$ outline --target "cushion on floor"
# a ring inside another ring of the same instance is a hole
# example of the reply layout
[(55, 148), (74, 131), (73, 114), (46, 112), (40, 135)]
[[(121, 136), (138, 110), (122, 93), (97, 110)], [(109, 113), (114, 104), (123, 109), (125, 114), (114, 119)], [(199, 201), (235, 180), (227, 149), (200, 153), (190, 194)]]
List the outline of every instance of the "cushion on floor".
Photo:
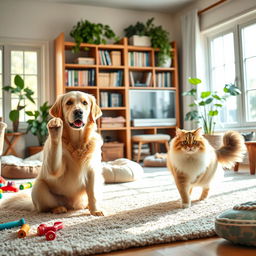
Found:
[(154, 155), (152, 155), (145, 157), (143, 163), (145, 167), (166, 167), (167, 165), (167, 154), (165, 153), (157, 153)]
[(107, 162), (102, 162), (103, 170), (103, 174), (105, 181), (105, 183), (110, 183), (129, 182), (134, 181), (142, 177), (143, 173), (144, 172), (142, 167), (137, 163), (128, 159), (122, 158)]

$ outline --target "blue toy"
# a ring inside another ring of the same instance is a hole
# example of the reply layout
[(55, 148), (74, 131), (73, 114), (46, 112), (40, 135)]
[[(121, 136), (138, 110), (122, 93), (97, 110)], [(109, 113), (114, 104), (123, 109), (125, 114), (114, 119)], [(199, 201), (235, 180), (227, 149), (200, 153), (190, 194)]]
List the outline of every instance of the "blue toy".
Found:
[(0, 224), (0, 230), (11, 228), (21, 226), (26, 223), (25, 222), (24, 218), (23, 217), (22, 219), (15, 221), (3, 223)]

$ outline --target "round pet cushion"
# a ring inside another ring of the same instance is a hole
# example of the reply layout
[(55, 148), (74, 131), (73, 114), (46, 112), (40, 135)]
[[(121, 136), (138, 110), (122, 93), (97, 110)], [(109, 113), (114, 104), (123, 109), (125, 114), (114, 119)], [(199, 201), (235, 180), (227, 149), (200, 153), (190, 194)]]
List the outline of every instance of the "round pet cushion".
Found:
[(221, 237), (226, 239), (234, 243), (246, 245), (251, 246), (256, 246), (256, 201), (251, 202), (247, 202), (239, 205), (234, 206), (232, 210), (225, 211), (216, 218), (215, 223), (215, 230), (217, 234)]
[(2, 162), (2, 172), (1, 174), (4, 178), (17, 179), (35, 178), (38, 174), (41, 169), (42, 163), (41, 161), (37, 160), (24, 160), (15, 156), (9, 155), (7, 156), (2, 156), (1, 160)]
[(106, 162), (102, 162), (103, 170), (103, 176), (105, 180), (105, 183), (110, 183), (129, 182), (134, 181), (140, 178), (143, 174), (143, 168), (137, 163), (133, 161), (124, 158), (120, 158), (113, 161)]
[(166, 167), (167, 165), (167, 154), (163, 154), (157, 153), (154, 155), (152, 155), (145, 157), (143, 163), (145, 168), (146, 167)]

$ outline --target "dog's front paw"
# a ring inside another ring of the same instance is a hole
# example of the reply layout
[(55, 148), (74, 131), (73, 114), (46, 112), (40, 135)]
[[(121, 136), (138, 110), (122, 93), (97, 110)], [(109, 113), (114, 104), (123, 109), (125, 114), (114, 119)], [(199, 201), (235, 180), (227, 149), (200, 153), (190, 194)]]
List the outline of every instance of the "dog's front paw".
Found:
[(189, 208), (191, 207), (191, 203), (190, 202), (188, 203), (182, 203), (181, 207), (184, 209)]
[(91, 215), (98, 216), (104, 216), (104, 213), (101, 211), (91, 211), (91, 213), (90, 211)]
[(63, 121), (59, 118), (52, 118), (48, 123), (48, 128), (50, 129), (57, 128), (61, 128), (63, 125)]

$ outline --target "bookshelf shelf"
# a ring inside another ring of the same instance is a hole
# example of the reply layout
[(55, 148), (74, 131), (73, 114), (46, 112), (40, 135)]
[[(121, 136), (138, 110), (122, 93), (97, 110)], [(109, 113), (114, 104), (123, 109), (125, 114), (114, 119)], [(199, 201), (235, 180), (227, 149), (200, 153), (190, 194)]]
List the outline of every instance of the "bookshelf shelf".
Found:
[[(125, 127), (101, 127), (101, 119), (97, 120), (98, 126), (98, 130), (104, 139), (109, 139), (110, 137), (124, 145), (124, 157), (132, 160), (132, 152), (131, 137), (135, 134), (146, 134), (167, 133), (173, 135), (175, 132), (176, 126), (134, 127), (133, 128), (130, 115), (129, 96), (129, 90), (171, 90), (176, 91), (176, 105), (179, 106), (178, 66), (177, 57), (177, 48), (175, 42), (171, 43), (173, 56), (171, 67), (165, 68), (155, 66), (158, 49), (154, 49), (150, 47), (133, 46), (129, 45), (127, 38), (122, 38), (118, 44), (98, 45), (84, 43), (80, 44), (80, 53), (73, 54), (72, 50), (76, 43), (65, 41), (64, 33), (61, 33), (55, 40), (55, 86), (56, 96), (73, 90), (77, 90), (92, 94), (96, 97), (97, 102), (101, 107), (104, 117), (117, 117), (122, 116), (125, 120)], [(83, 83), (76, 82), (75, 86), (72, 80), (67, 79), (68, 75), (78, 72), (78, 76), (81, 75), (80, 71), (85, 72), (88, 76), (86, 81), (93, 81), (93, 85), (89, 86)], [(177, 127), (180, 127), (179, 112), (179, 107), (176, 108)], [(131, 80), (133, 76), (135, 84), (147, 84), (147, 86), (131, 86)], [(171, 76), (166, 84), (158, 84), (165, 80), (165, 76)], [(79, 58), (89, 64), (80, 64), (76, 58)], [(158, 76), (162, 76), (162, 81)], [(141, 60), (136, 60), (141, 57)], [(139, 66), (132, 66), (135, 64)], [(109, 107), (112, 105), (116, 107)]]

